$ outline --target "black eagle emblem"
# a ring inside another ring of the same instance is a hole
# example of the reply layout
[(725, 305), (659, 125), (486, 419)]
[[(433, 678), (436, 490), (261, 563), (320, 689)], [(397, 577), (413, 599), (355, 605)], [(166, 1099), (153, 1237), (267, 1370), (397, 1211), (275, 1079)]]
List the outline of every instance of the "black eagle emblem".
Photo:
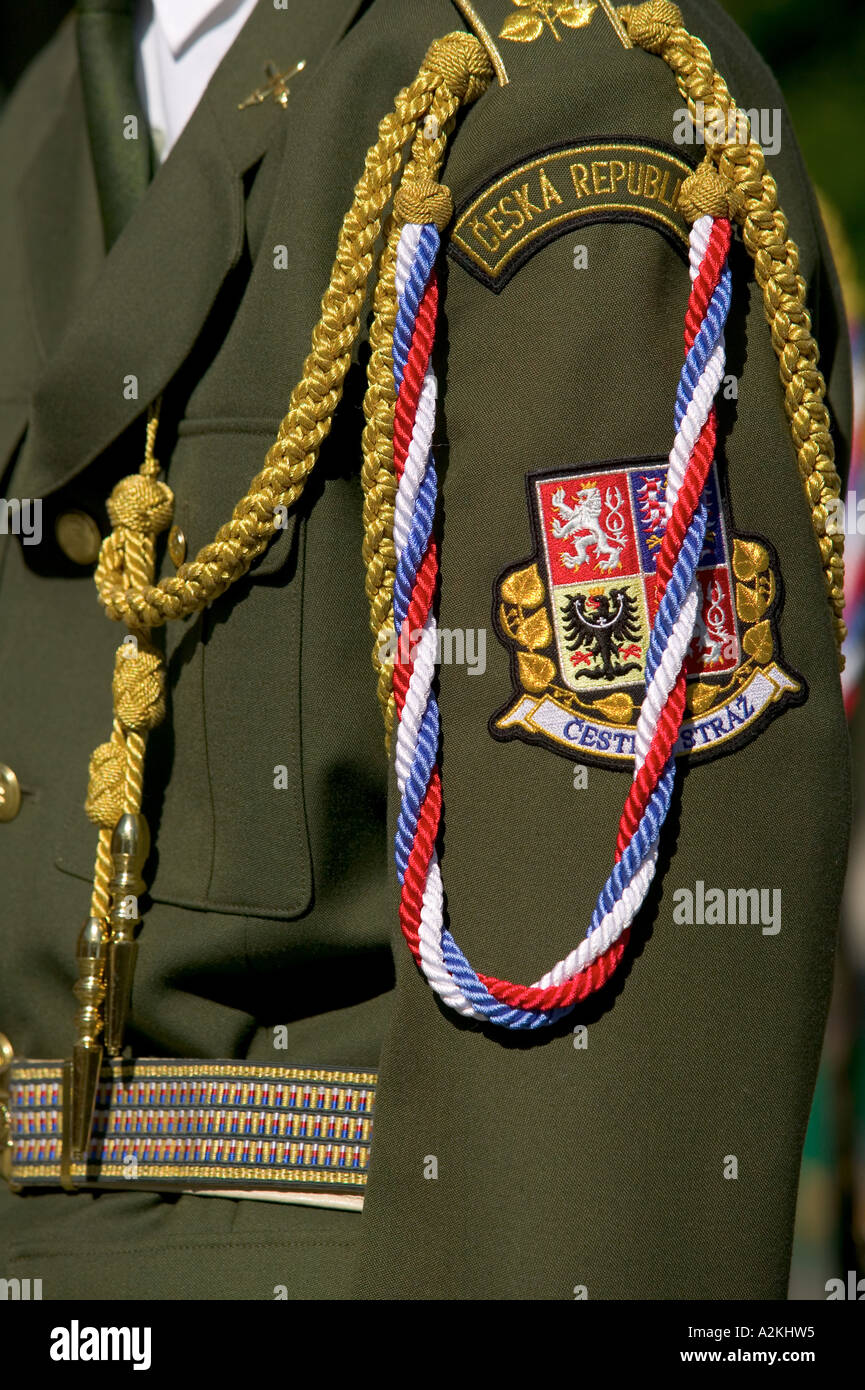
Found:
[(586, 670), (575, 669), (575, 677), (582, 675), (596, 679), (599, 674), (611, 681), (640, 668), (640, 660), (626, 661), (617, 665), (616, 661), (625, 646), (641, 642), (639, 615), (636, 601), (626, 588), (614, 588), (598, 594), (579, 593), (568, 595), (561, 608), (564, 632), (568, 649), (573, 652), (584, 650), (601, 661), (601, 672), (590, 666)]

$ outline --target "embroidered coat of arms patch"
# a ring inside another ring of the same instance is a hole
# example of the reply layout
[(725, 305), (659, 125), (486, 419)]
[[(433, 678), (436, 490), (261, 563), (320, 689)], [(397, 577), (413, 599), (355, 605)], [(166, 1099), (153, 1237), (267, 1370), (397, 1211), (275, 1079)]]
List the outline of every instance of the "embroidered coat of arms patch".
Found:
[[(663, 533), (667, 460), (652, 458), (528, 476), (527, 484), (535, 550), (529, 560), (504, 572), (497, 580), (494, 607), (495, 630), (512, 653), (513, 698), (490, 719), (493, 736), (538, 742), (578, 761), (630, 767), (634, 760), (634, 733), (644, 689), (648, 636), (657, 611), (655, 564)], [(781, 583), (775, 554), (763, 538), (735, 535), (714, 465), (704, 493), (708, 516), (706, 537), (697, 572), (703, 598), (697, 631), (687, 658), (688, 708), (676, 751), (696, 762), (721, 755), (749, 740), (789, 704), (802, 702), (808, 694), (803, 679), (783, 665), (775, 622), (781, 603)]]

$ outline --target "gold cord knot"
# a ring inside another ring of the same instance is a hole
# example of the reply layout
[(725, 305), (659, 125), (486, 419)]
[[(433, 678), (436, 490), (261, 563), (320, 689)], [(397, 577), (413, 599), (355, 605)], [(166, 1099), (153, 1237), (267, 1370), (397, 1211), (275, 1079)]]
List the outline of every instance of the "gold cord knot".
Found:
[(142, 734), (156, 727), (165, 717), (165, 676), (163, 658), (157, 650), (140, 646), (136, 654), (128, 654), (122, 646), (116, 654), (113, 687), (115, 715), (125, 730)]
[(413, 223), (425, 224), (433, 223), (441, 230), (449, 223), (453, 215), (453, 201), (450, 191), (447, 187), (432, 180), (413, 180), (402, 183), (395, 194), (393, 208), (395, 218), (400, 224)]
[(113, 529), (126, 529), (142, 535), (156, 536), (169, 527), (173, 518), (174, 494), (167, 484), (137, 473), (119, 480), (106, 504)]
[(464, 32), (454, 32), (435, 40), (431, 45), (423, 61), (423, 67), (439, 75), (448, 91), (459, 104), (468, 104), (475, 101), (486, 89), (495, 74), (485, 48), (474, 35)]
[(98, 745), (90, 759), (87, 797), (85, 803), (86, 814), (92, 822), (107, 829), (112, 829), (123, 812), (123, 795), (126, 771), (126, 752), (122, 744), (109, 742)]
[(694, 224), (703, 215), (735, 219), (742, 206), (742, 196), (739, 190), (725, 181), (709, 161), (704, 161), (693, 174), (684, 180), (679, 193), (677, 208), (687, 220)]
[(650, 52), (660, 54), (673, 31), (683, 26), (683, 20), (681, 12), (677, 5), (668, 0), (647, 0), (647, 2), (632, 8), (623, 16), (629, 36), (633, 43)]

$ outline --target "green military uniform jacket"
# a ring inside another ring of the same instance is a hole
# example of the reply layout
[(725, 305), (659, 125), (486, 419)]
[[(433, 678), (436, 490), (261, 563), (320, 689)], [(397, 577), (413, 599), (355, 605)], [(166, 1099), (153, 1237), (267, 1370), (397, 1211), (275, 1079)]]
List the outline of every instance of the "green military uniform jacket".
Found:
[[(727, 349), (739, 397), (721, 402), (720, 455), (737, 532), (765, 536), (778, 558), (784, 593), (778, 627), (786, 666), (805, 679), (808, 694), (744, 746), (683, 772), (663, 841), (659, 876), (614, 983), (542, 1036), (509, 1034), (463, 1021), (437, 1004), (400, 937), (391, 844), (397, 802), (383, 747), (363, 584), (360, 455), (363, 346), (320, 460), (296, 511), (252, 572), (200, 616), (168, 625), (170, 715), (149, 741), (145, 806), (156, 843), (128, 1037), (135, 1055), (250, 1059), (379, 1070), (373, 1158), (363, 1213), (139, 1192), (0, 1194), (0, 1275), (43, 1279), (43, 1298), (272, 1298), (278, 1285), (292, 1298), (572, 1299), (581, 1285), (590, 1298), (784, 1297), (799, 1163), (828, 999), (849, 816), (846, 738), (830, 612), (753, 265), (737, 244)], [(87, 911), (96, 832), (83, 813), (89, 755), (111, 728), (110, 674), (119, 634), (97, 604), (91, 570), (66, 560), (53, 535), (57, 516), (83, 509), (108, 532), (105, 497), (141, 460), (145, 405), (164, 392), (158, 448), (192, 555), (211, 538), (262, 463), (302, 367), (343, 215), (379, 122), (435, 38), (464, 25), (450, 0), (299, 0), (286, 11), (261, 1), (121, 236), (105, 257), (71, 24), (65, 25), (13, 94), (0, 127), (0, 260), (5, 308), (0, 335), (0, 496), (44, 499), (43, 544), (0, 536), (0, 758), (15, 770), (23, 791), (21, 813), (0, 827), (0, 1027), (21, 1057), (65, 1057), (71, 1049), (75, 934)], [(452, 256), (443, 261), (437, 447), (441, 486), (441, 625), (488, 632), (485, 673), (441, 668), (446, 840), (442, 862), (451, 928), (477, 970), (528, 982), (579, 941), (610, 863), (627, 777), (592, 765), (584, 789), (552, 747), (492, 738), (487, 723), (511, 696), (510, 652), (491, 627), (496, 577), (531, 553), (526, 474), (669, 453), (687, 287), (685, 263), (658, 227), (613, 216), (545, 240), (499, 290)], [(459, 210), (498, 174), (553, 148), (609, 139), (668, 148), (679, 97), (671, 70), (651, 53), (624, 49), (600, 10), (587, 25), (500, 45), (511, 75), (460, 116), (443, 173)], [(800, 252), (843, 462), (849, 423), (849, 368), (840, 300), (812, 190), (785, 114), (780, 152), (769, 159)], [(742, 108), (783, 106), (771, 74), (713, 0), (682, 0), (686, 25), (704, 39)], [(782, 889), (783, 929), (674, 925), (673, 892), (696, 883)], [(270, 59), (284, 68), (305, 57), (288, 105), (236, 110)], [(476, 6), (495, 37), (515, 8), (506, 0)], [(587, 1023), (587, 1047), (574, 1047), (576, 1024)]]

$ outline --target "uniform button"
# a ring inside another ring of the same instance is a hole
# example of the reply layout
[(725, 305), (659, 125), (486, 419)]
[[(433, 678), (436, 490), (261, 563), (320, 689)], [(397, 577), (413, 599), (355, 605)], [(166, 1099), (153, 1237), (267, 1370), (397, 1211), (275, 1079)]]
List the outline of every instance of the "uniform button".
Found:
[(169, 534), (168, 545), (169, 556), (176, 568), (185, 561), (187, 549), (187, 542), (184, 531), (178, 526), (173, 526)]
[(21, 803), (21, 792), (17, 777), (10, 767), (0, 762), (0, 823), (12, 821), (18, 813)]
[(95, 520), (85, 512), (78, 510), (71, 510), (60, 515), (55, 522), (55, 533), (58, 544), (66, 557), (77, 565), (88, 566), (95, 564), (98, 558), (102, 540), (101, 532)]

